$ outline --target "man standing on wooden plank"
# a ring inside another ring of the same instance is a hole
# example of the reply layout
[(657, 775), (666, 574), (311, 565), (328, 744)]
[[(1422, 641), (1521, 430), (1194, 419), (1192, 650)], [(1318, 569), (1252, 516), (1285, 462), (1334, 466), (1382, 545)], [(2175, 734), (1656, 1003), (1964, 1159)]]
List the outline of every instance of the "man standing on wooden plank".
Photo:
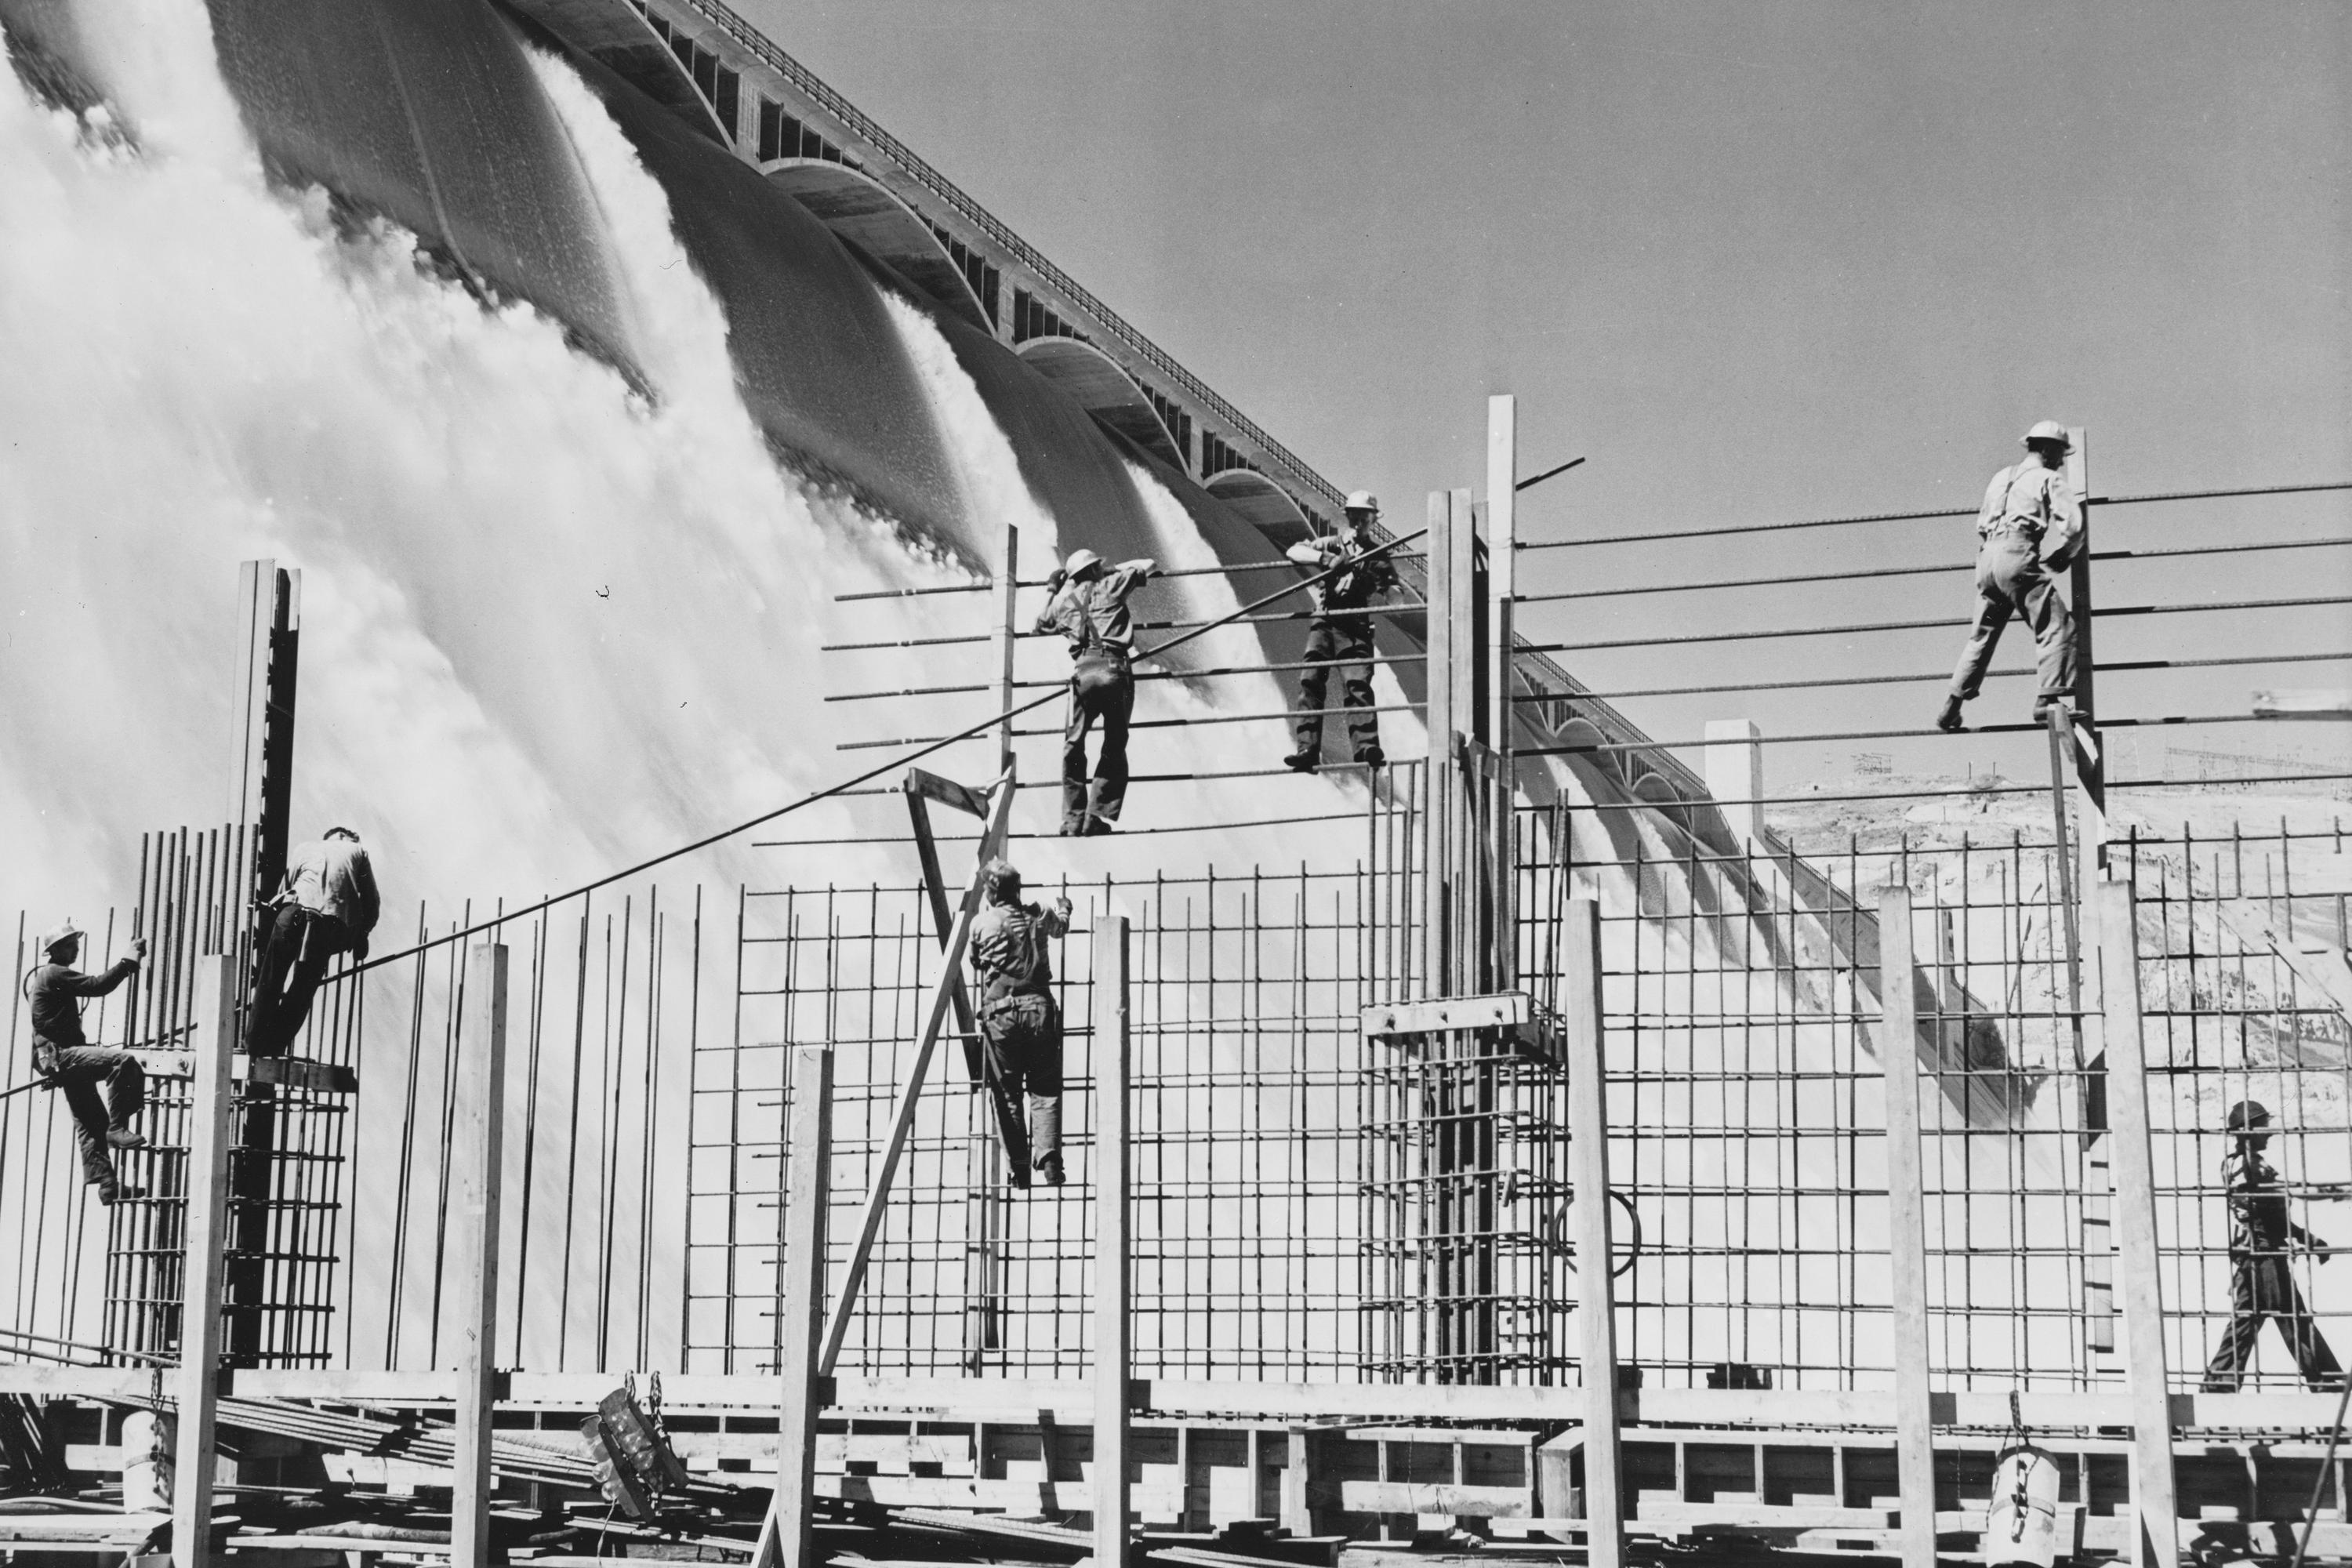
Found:
[(2305, 1382), (2314, 1389), (2340, 1388), (2341, 1372), (2289, 1269), (2290, 1243), (2300, 1244), (2325, 1262), (2333, 1253), (2323, 1240), (2292, 1221), (2277, 1172), (2262, 1156), (2270, 1138), (2271, 1113), (2258, 1102), (2244, 1100), (2231, 1110), (2226, 1125), (2235, 1146), (2223, 1161), (2222, 1174), (2232, 1222), (2231, 1243), (2233, 1318), (2206, 1371), (2204, 1391), (2227, 1394), (2238, 1390), (2265, 1318), (2274, 1318)]
[[(1069, 640), (1074, 662), (1065, 736), (1063, 836), (1097, 836), (1111, 833), (1121, 810), (1129, 779), (1127, 742), (1135, 694), (1132, 668), (1133, 630), (1129, 599), (1158, 569), (1149, 557), (1108, 566), (1094, 551), (1079, 548), (1048, 579), (1049, 599), (1035, 626), (1038, 632), (1059, 632)], [(1097, 720), (1102, 723), (1100, 749), (1090, 795), (1087, 781), (1087, 737)]]
[(1384, 763), (1371, 684), (1374, 643), (1370, 605), (1398, 584), (1393, 570), (1386, 557), (1363, 558), (1376, 546), (1369, 531), (1380, 514), (1377, 500), (1370, 491), (1359, 490), (1349, 495), (1345, 508), (1346, 528), (1339, 533), (1300, 541), (1286, 552), (1288, 559), (1328, 576), (1309, 588), (1313, 607), (1295, 718), (1296, 749), (1283, 760), (1293, 770), (1310, 773), (1319, 767), (1329, 675), (1338, 667), (1355, 763), (1377, 769)]
[(349, 952), (356, 962), (365, 961), (369, 935), (380, 914), (380, 899), (368, 856), (354, 830), (336, 826), (320, 840), (305, 846), (290, 858), (280, 891), (270, 902), (277, 911), (268, 936), (244, 1041), (248, 1055), (282, 1055), (305, 1023), (316, 990), (335, 954)]
[(39, 940), (45, 961), (26, 975), (22, 988), (28, 1003), (36, 1066), (51, 1085), (62, 1092), (73, 1116), (87, 1183), (97, 1187), (101, 1203), (110, 1205), (142, 1194), (120, 1180), (111, 1152), (146, 1147), (148, 1140), (129, 1126), (144, 1106), (144, 1073), (130, 1052), (90, 1046), (82, 1030), (79, 1000), (109, 994), (136, 973), (149, 948), (144, 938), (133, 938), (130, 954), (94, 977), (76, 970), (83, 932), (68, 920)]
[[(977, 984), (985, 1072), (990, 1092), (1003, 1098), (1004, 1113), (998, 1118), (1008, 1140), (1008, 1162), (1014, 1187), (1027, 1188), (1033, 1165), (1049, 1185), (1062, 1185), (1066, 1178), (1060, 1150), (1063, 1026), (1053, 991), (1047, 942), (1067, 932), (1072, 906), (1067, 897), (1057, 897), (1050, 910), (1021, 901), (1022, 876), (1006, 859), (993, 858), (982, 870), (985, 904), (973, 921), (970, 942)], [(1024, 1138), (1022, 1113), (1024, 1097), (1028, 1113)]]
[(2021, 615), (2037, 638), (2040, 688), (2032, 716), (2040, 721), (2053, 703), (2074, 696), (2075, 652), (2071, 615), (2056, 586), (2054, 574), (2070, 569), (2083, 523), (2063, 470), (2072, 442), (2063, 427), (2047, 419), (2037, 424), (2021, 439), (2031, 454), (2026, 460), (1996, 473), (1987, 490), (1976, 526), (1982, 543), (1977, 565), (1978, 611), (1936, 724), (1947, 732), (1962, 730), (1961, 705), (1978, 695), (2003, 628), (2012, 615)]

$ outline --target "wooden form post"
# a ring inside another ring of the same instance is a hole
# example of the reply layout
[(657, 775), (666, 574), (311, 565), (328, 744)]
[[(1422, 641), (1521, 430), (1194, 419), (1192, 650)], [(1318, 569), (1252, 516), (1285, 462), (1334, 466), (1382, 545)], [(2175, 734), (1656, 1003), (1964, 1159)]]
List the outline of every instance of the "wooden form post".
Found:
[(1447, 853), (1452, 813), (1457, 719), (1453, 708), (1457, 626), (1453, 617), (1454, 520), (1451, 496), (1446, 491), (1431, 491), (1427, 510), (1425, 619), (1425, 676), (1427, 755), (1423, 790), (1423, 948), (1421, 994), (1433, 999), (1450, 993), (1451, 878)]
[[(2064, 468), (2068, 486), (2081, 515), (2082, 531), (2070, 571), (2070, 595), (2076, 661), (2074, 704), (2079, 722), (2089, 733), (2079, 739), (2090, 742), (2078, 757), (2080, 784), (2090, 810), (2085, 812), (2084, 835), (2088, 839), (2091, 819), (2104, 821), (2105, 798), (2104, 755), (2095, 733), (2095, 700), (2094, 627), (2095, 604), (2091, 566), (2092, 519), (2085, 428), (2069, 427), (2070, 449)], [(2085, 846), (2085, 884), (2093, 879), (2089, 869), (2105, 865), (2105, 846), (2103, 842)]]
[(1706, 785), (1743, 850), (1752, 850), (1762, 839), (1763, 763), (1759, 728), (1748, 719), (1710, 720), (1706, 726), (1705, 770)]
[(180, 1364), (171, 1375), (177, 1405), (173, 1519), (173, 1560), (179, 1568), (208, 1568), (213, 1562), (211, 1514), (216, 1475), (215, 1426), (223, 1330), (228, 1151), (232, 1135), (231, 1063), (236, 1020), (236, 963), (232, 954), (211, 953), (195, 960), (187, 1206), (184, 1221)]
[(1568, 1050), (1571, 1215), (1577, 1258), (1584, 1446), (1584, 1509), (1590, 1568), (1622, 1568), (1625, 1553), (1609, 1186), (1600, 912), (1597, 900), (1580, 897), (1569, 900), (1561, 942), (1567, 967), (1565, 1019)]
[(1129, 1546), (1132, 1333), (1132, 1216), (1130, 1199), (1129, 926), (1124, 915), (1097, 916), (1091, 931), (1091, 1050), (1095, 1077), (1096, 1140), (1093, 1153), (1097, 1204), (1094, 1473), (1094, 1563), (1097, 1568), (1125, 1568)]
[(953, 999), (961, 988), (961, 966), (982, 892), (981, 868), (1003, 846), (1015, 792), (1013, 775), (1009, 771), (999, 779), (978, 849), (978, 860), (943, 946), (941, 966), (927, 995), (915, 1050), (861, 1215), (859, 1230), (845, 1266), (840, 1296), (834, 1308), (819, 1359), (819, 1373), (830, 1376), (842, 1349), (898, 1164), (911, 1134), (924, 1081)]
[(451, 1542), (456, 1563), (488, 1563), (494, 1484), (491, 1447), (497, 1376), (493, 1363), (499, 1278), (499, 1215), (506, 1065), (508, 949), (503, 943), (474, 945), (469, 954), (465, 1026), (461, 1036), (458, 1093), (455, 1105), (456, 1190), (454, 1250), (457, 1269), (453, 1369), (457, 1373)]
[(1937, 1544), (1927, 1306), (1924, 1176), (1917, 1063), (1917, 1025), (1910, 891), (1906, 887), (1887, 887), (1882, 893), (1879, 914), (1880, 984), (1882, 1011), (1879, 1053), (1885, 1078), (1890, 1264), (1902, 1557), (1906, 1568), (1937, 1568)]
[(1515, 771), (1513, 760), (1514, 656), (1517, 535), (1516, 397), (1502, 394), (1489, 398), (1487, 470), (1490, 603), (1486, 625), (1487, 739), (1494, 752), (1496, 773), (1495, 840), (1496, 878), (1493, 891), (1494, 990), (1508, 990), (1517, 985), (1515, 854)]
[(819, 1561), (814, 1544), (815, 1466), (818, 1418), (826, 1400), (824, 1379), (818, 1369), (824, 1321), (824, 1266), (827, 1243), (834, 1058), (830, 1046), (803, 1044), (793, 1047), (791, 1069), (792, 1103), (784, 1198), (784, 1257), (779, 1401), (779, 1447), (773, 1500), (757, 1558), (761, 1568), (812, 1568)]
[(2091, 892), (2092, 928), (2098, 952), (2116, 1195), (2113, 1215), (2120, 1274), (2127, 1389), (2133, 1415), (2133, 1500), (2138, 1527), (2136, 1558), (2141, 1568), (2173, 1568), (2179, 1558), (2176, 1494), (2154, 1184), (2151, 1128), (2139, 984), (2134, 895), (2128, 882), (2100, 882)]
[(1019, 529), (1008, 523), (999, 584), (1003, 616), (998, 634), (1000, 647), (1000, 710), (1003, 715), (1000, 729), (1000, 774), (1013, 768), (1013, 709), (1015, 705), (1015, 658), (1018, 632), (1016, 618), (1018, 590)]

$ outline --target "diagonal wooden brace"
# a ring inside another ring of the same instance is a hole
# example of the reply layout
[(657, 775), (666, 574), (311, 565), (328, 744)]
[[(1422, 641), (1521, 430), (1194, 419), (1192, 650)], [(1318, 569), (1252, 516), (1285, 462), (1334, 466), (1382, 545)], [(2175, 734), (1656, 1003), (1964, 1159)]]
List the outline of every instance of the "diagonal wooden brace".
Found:
[(843, 1277), (842, 1289), (827, 1326), (819, 1363), (820, 1375), (830, 1375), (835, 1369), (878, 1232), (890, 1187), (912, 1131), (925, 1078), (953, 999), (961, 992), (961, 966), (982, 894), (981, 867), (1003, 849), (1015, 789), (1013, 773), (1008, 768), (992, 791), (977, 860), (945, 941), (940, 971), (927, 994), (918, 1041)]

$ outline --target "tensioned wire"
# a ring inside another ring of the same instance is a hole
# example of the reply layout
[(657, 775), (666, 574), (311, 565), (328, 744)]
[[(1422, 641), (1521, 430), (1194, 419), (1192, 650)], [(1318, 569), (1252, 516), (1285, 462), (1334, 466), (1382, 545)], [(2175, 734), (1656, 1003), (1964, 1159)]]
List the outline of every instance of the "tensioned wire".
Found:
[[(709, 847), (826, 799), (835, 798), (953, 743), (1010, 723), (1011, 719), (1056, 700), (1059, 689), (1004, 709), (945, 739), (906, 752), (881, 764), (802, 796), (783, 805), (538, 901), (460, 928), (346, 969), (336, 979), (357, 974), (513, 922)], [(1136, 655), (1139, 659), (1154, 657), (1275, 602), (1426, 535), (1424, 528), (1380, 544), (1354, 560), (1291, 583), (1218, 620), (1204, 624)]]

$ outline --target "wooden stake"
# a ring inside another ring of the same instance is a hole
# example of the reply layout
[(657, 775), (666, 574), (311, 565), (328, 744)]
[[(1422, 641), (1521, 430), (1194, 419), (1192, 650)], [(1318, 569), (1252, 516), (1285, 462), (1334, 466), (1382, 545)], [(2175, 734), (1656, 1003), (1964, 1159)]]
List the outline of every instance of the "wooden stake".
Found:
[(803, 1044), (793, 1047), (792, 1065), (793, 1109), (788, 1136), (782, 1344), (780, 1369), (778, 1461), (774, 1496), (758, 1562), (779, 1568), (811, 1568), (819, 1561), (814, 1544), (815, 1459), (818, 1417), (827, 1400), (818, 1365), (824, 1320), (824, 1278), (828, 1219), (834, 1057), (828, 1046)]
[(1097, 1125), (1093, 1159), (1097, 1202), (1094, 1480), (1094, 1562), (1097, 1568), (1125, 1568), (1129, 1546), (1130, 1436), (1129, 1391), (1132, 1368), (1132, 1216), (1130, 1208), (1129, 1041), (1128, 922), (1122, 915), (1097, 916), (1092, 929), (1092, 1037)]
[(1622, 1479), (1620, 1448), (1608, 1154), (1599, 905), (1593, 899), (1570, 898), (1561, 941), (1566, 964), (1570, 1177), (1574, 1200), (1571, 1208), (1577, 1258), (1584, 1444), (1584, 1505), (1590, 1568), (1622, 1568), (1625, 1556)]
[(509, 949), (503, 944), (478, 944), (470, 952), (454, 1135), (456, 1155), (453, 1254), (457, 1261), (453, 1368), (457, 1373), (451, 1541), (456, 1562), (488, 1563), (494, 1483), (491, 1462), (492, 1419), (497, 1390), (492, 1357), (497, 1322)]
[(1425, 679), (1427, 752), (1423, 788), (1423, 945), (1421, 994), (1431, 998), (1450, 994), (1451, 921), (1449, 899), (1452, 879), (1449, 843), (1455, 793), (1449, 779), (1454, 764), (1457, 718), (1453, 708), (1455, 687), (1453, 667), (1458, 655), (1457, 625), (1453, 618), (1454, 517), (1450, 494), (1433, 490), (1428, 495), (1425, 609)]
[(189, 1119), (188, 1193), (184, 1237), (182, 1332), (179, 1366), (171, 1375), (177, 1405), (173, 1514), (174, 1559), (181, 1568), (208, 1568), (214, 1559), (210, 1517), (216, 1476), (215, 1431), (226, 1261), (227, 1159), (231, 1130), (231, 1057), (236, 1030), (236, 972), (233, 956), (211, 952), (194, 960), (194, 1067)]
[(1880, 984), (1882, 1012), (1879, 1053), (1885, 1076), (1890, 1261), (1902, 1553), (1905, 1568), (1936, 1568), (1937, 1555), (1922, 1148), (1916, 1048), (1917, 1028), (1909, 889), (1890, 886), (1882, 892), (1879, 915)]
[(2102, 882), (2091, 890), (2092, 921), (2099, 963), (2115, 1185), (2114, 1222), (2120, 1274), (2126, 1377), (2134, 1420), (2133, 1499), (2138, 1522), (2137, 1560), (2142, 1568), (2173, 1568), (2179, 1558), (2177, 1509), (2153, 1168), (2151, 1128), (2139, 986), (2134, 896), (2127, 882)]

